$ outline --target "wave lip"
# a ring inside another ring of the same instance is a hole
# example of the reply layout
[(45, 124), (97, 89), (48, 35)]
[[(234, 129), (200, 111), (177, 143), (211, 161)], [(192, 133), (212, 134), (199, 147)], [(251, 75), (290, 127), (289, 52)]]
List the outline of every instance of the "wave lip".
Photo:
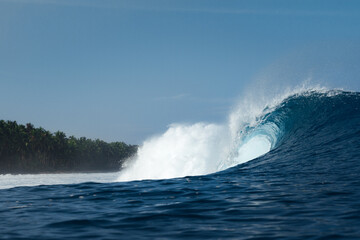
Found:
[(231, 114), (229, 122), (222, 125), (216, 124), (198, 123), (191, 125), (178, 124), (170, 126), (164, 134), (147, 140), (139, 149), (137, 156), (127, 162), (117, 181), (126, 181), (148, 179), (162, 179), (215, 173), (259, 157), (278, 147), (286, 145), (291, 147), (290, 143), (295, 143), (304, 138), (323, 125), (329, 124), (330, 120), (339, 118), (347, 112), (353, 111), (354, 104), (359, 104), (359, 94), (337, 90), (329, 91), (313, 89), (303, 90), (286, 94), (282, 98), (278, 98), (262, 107), (245, 104)]

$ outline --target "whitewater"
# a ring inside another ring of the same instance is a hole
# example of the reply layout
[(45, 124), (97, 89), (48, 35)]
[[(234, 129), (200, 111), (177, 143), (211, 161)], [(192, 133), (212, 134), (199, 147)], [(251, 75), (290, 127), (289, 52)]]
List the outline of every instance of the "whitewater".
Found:
[(319, 87), (300, 87), (293, 90), (287, 90), (278, 94), (244, 96), (223, 123), (172, 124), (164, 133), (151, 137), (140, 146), (137, 156), (127, 161), (120, 172), (112, 173), (19, 175), (0, 175), (0, 239), (185, 239), (270, 239), (360, 239), (360, 119), (360, 93)]
[(290, 96), (303, 96), (308, 95), (314, 92), (323, 93), (328, 95), (335, 94), (336, 91), (328, 91), (326, 88), (318, 86), (309, 86), (305, 83), (291, 90), (287, 89), (283, 93), (265, 98), (258, 95), (248, 95), (243, 99), (240, 102), (229, 116), (227, 122), (223, 124), (218, 124), (201, 122), (193, 124), (172, 124), (165, 133), (151, 138), (143, 143), (139, 149), (137, 155), (133, 159), (129, 159), (123, 166), (124, 168), (120, 173), (118, 181), (126, 181), (150, 179), (164, 179), (189, 176), (203, 175), (221, 171), (256, 158), (263, 155), (276, 147), (278, 143), (282, 138), (284, 134), (283, 123), (274, 121), (267, 121), (268, 114), (275, 110), (280, 104)]
[(307, 81), (299, 86), (292, 89), (285, 89), (282, 93), (265, 95), (249, 94), (242, 98), (229, 115), (226, 122), (222, 124), (202, 122), (191, 124), (183, 124), (177, 123), (171, 124), (166, 132), (149, 138), (141, 144), (136, 156), (124, 162), (121, 172), (115, 173), (86, 173), (48, 174), (0, 175), (1, 184), (0, 189), (18, 186), (29, 186), (59, 184), (74, 184), (84, 182), (99, 182), (99, 183), (154, 179), (165, 179), (189, 176), (204, 175), (221, 171), (256, 158), (265, 154), (277, 146), (284, 133), (284, 129), (279, 122), (266, 121), (268, 114), (275, 110), (282, 102), (290, 96), (302, 96), (315, 92), (331, 94), (326, 88), (318, 86), (310, 86)]

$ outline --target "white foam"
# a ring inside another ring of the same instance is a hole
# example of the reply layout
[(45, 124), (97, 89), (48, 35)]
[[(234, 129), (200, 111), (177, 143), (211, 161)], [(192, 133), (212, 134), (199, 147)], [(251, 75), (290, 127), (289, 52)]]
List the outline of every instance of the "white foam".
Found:
[(191, 125), (173, 125), (162, 135), (151, 139), (145, 142), (140, 148), (136, 158), (132, 160), (120, 175), (118, 181), (126, 181), (138, 179), (159, 179), (181, 177), (191, 175), (199, 175), (217, 171), (218, 161), (224, 157), (228, 153), (229, 139), (229, 135), (228, 130), (223, 126), (214, 124), (198, 123)]
[(114, 172), (112, 173), (75, 173), (53, 174), (22, 174), (14, 175), (10, 174), (0, 175), (0, 189), (13, 188), (13, 187), (26, 186), (50, 185), (65, 184), (74, 184), (86, 182), (98, 182), (103, 183), (114, 182), (120, 173)]
[(286, 90), (283, 94), (270, 96), (260, 99), (259, 96), (246, 96), (229, 116), (229, 120), (223, 124), (216, 124), (198, 123), (190, 125), (182, 124), (171, 125), (165, 133), (159, 136), (154, 137), (146, 141), (140, 146), (137, 156), (127, 162), (120, 174), (118, 181), (125, 181), (149, 179), (163, 179), (197, 175), (203, 175), (223, 170), (238, 164), (244, 163), (260, 156), (266, 153), (275, 147), (280, 130), (275, 124), (261, 127), (261, 131), (253, 131), (249, 132), (245, 130), (250, 128), (255, 129), (260, 125), (261, 116), (274, 110), (274, 107), (290, 95), (299, 94), (311, 90), (323, 90), (322, 88), (316, 87), (308, 87), (306, 83), (294, 90)]

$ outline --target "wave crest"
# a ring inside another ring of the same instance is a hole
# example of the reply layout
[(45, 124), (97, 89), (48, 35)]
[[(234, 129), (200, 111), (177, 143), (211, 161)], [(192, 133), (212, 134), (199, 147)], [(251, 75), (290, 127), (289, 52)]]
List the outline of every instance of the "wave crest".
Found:
[[(342, 91), (327, 91), (323, 89), (300, 89), (275, 98), (269, 103), (261, 105), (244, 101), (230, 116), (227, 124), (218, 124), (198, 123), (190, 125), (178, 124), (171, 125), (165, 133), (145, 141), (140, 148), (136, 157), (127, 161), (117, 181), (124, 181), (148, 179), (162, 179), (207, 174), (217, 172), (254, 159), (263, 155), (287, 141), (295, 141), (312, 128), (316, 129), (319, 124), (323, 124), (331, 115), (332, 106), (335, 102), (327, 102), (339, 95), (348, 95)], [(314, 119), (318, 121), (315, 124)]]

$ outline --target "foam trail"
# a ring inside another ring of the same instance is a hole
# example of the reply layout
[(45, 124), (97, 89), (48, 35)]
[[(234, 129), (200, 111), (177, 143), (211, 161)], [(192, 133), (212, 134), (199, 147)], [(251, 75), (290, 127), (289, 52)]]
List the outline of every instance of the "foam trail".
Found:
[(218, 161), (226, 155), (228, 151), (229, 141), (229, 136), (228, 129), (221, 125), (201, 123), (191, 125), (173, 125), (162, 135), (151, 139), (145, 142), (138, 152), (137, 157), (127, 164), (130, 164), (121, 173), (119, 180), (123, 181), (139, 179), (159, 179), (179, 177), (190, 175), (199, 175), (217, 171)]
[[(135, 159), (129, 161), (120, 175), (118, 181), (125, 181), (147, 179), (163, 179), (188, 176), (209, 174), (255, 158), (269, 151), (271, 147), (271, 143), (267, 137), (263, 135), (257, 135), (250, 139), (240, 147), (237, 152), (231, 154), (233, 138), (228, 125), (221, 125), (201, 123), (191, 125), (173, 125), (162, 135), (151, 139), (147, 141), (141, 146)], [(231, 159), (231, 161), (222, 161), (225, 159)]]
[(236, 109), (230, 114), (228, 122), (224, 124), (219, 124), (197, 123), (192, 125), (178, 124), (171, 125), (165, 133), (145, 141), (139, 149), (136, 157), (126, 162), (123, 169), (120, 173), (118, 181), (125, 181), (149, 179), (163, 179), (206, 174), (217, 172), (248, 161), (258, 157), (268, 152), (275, 147), (282, 133), (280, 128), (276, 124), (268, 123), (264, 124), (263, 117), (270, 112), (285, 98), (291, 95), (309, 90), (309, 88), (303, 86), (293, 91), (287, 91), (286, 93), (276, 97), (272, 97), (272, 101), (259, 101), (257, 97), (250, 101), (249, 98), (243, 100)]
[(108, 183), (113, 182), (117, 179), (119, 173), (63, 173), (59, 174), (58, 172), (54, 174), (18, 174), (14, 175), (10, 174), (0, 174), (0, 189), (4, 189), (25, 186), (53, 185), (66, 184), (76, 184), (88, 182)]

